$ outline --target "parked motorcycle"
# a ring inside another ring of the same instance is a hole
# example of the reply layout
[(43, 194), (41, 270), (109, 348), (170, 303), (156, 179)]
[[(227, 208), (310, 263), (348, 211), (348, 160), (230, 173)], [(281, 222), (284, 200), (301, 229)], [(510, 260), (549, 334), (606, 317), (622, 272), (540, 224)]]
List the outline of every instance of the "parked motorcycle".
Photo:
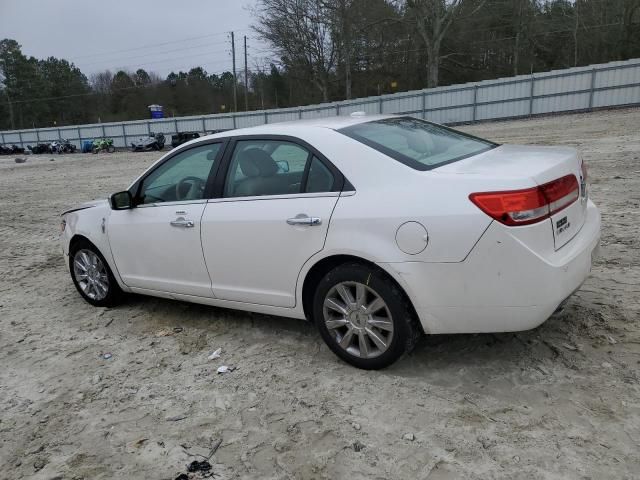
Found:
[(136, 141), (131, 143), (131, 152), (141, 151), (160, 150), (164, 149), (165, 143), (165, 138), (164, 134), (160, 133), (155, 134), (150, 132), (147, 137), (139, 137)]
[(103, 138), (101, 139), (95, 139), (93, 143), (92, 153), (96, 154), (102, 151), (106, 151), (109, 153), (115, 152), (115, 147), (113, 144), (113, 139), (109, 138)]
[(200, 134), (196, 132), (179, 132), (172, 136), (171, 146), (174, 148), (186, 142), (196, 138), (200, 138)]
[(51, 144), (49, 143), (40, 143), (34, 146), (28, 146), (27, 148), (34, 154), (52, 153)]
[(4, 155), (8, 155), (23, 154), (25, 150), (21, 147), (19, 147), (16, 145), (0, 145), (0, 154)]
[(77, 146), (66, 139), (61, 139), (52, 143), (54, 143), (58, 144), (56, 146), (56, 150), (58, 154), (69, 153), (75, 153)]

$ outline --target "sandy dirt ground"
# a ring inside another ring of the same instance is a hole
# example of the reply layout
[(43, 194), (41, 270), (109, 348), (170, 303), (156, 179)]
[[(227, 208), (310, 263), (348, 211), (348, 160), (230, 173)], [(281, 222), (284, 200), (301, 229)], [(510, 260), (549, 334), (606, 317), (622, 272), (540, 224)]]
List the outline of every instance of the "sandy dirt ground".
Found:
[[(382, 372), (359, 371), (341, 362), (326, 348), (315, 329), (305, 322), (135, 296), (116, 309), (93, 308), (82, 300), (72, 285), (57, 240), (59, 213), (72, 205), (120, 190), (159, 156), (153, 153), (50, 156), (33, 156), (20, 166), (10, 158), (0, 157), (0, 477), (8, 479), (174, 479), (190, 462), (207, 457), (213, 444), (223, 441), (211, 459), (216, 479), (243, 478), (268, 479), (441, 479), (474, 478), (533, 479), (640, 478), (640, 108), (466, 126), (461, 129), (501, 142), (574, 145), (582, 150), (590, 168), (592, 197), (601, 209), (603, 221), (601, 257), (595, 263), (591, 277), (569, 302), (565, 311), (533, 331), (505, 334), (434, 336), (423, 340), (412, 354)], [(220, 364), (237, 367), (231, 374), (215, 374)], [(207, 355), (221, 346), (222, 358), (211, 362)]]

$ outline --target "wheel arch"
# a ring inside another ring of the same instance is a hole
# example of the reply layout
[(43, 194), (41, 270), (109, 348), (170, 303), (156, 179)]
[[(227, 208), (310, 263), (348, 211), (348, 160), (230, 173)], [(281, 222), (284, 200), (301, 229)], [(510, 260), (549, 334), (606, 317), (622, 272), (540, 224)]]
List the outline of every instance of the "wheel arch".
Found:
[(106, 252), (104, 244), (102, 247), (85, 235), (75, 232), (69, 241), (68, 248), (69, 259), (74, 247), (80, 242), (87, 242), (101, 254), (109, 267), (121, 290), (125, 291), (129, 291), (129, 287), (124, 282), (121, 277), (118, 269), (116, 265), (108, 244), (106, 246)]
[[(417, 312), (405, 288), (396, 280), (392, 274), (374, 262), (358, 256), (349, 254), (334, 254), (318, 260), (314, 265), (310, 267), (305, 276), (303, 281), (301, 297), (303, 310), (306, 318), (313, 322), (313, 297), (317, 286), (320, 281), (329, 271), (341, 265), (348, 263), (359, 263), (367, 266), (380, 272), (399, 289), (407, 302), (415, 318), (418, 319)], [(417, 321), (423, 334), (424, 330), (420, 321)]]
[(69, 248), (68, 250), (70, 255), (74, 247), (80, 242), (87, 242), (93, 246), (95, 248), (102, 253), (98, 247), (87, 237), (81, 234), (76, 233), (72, 237), (69, 242)]

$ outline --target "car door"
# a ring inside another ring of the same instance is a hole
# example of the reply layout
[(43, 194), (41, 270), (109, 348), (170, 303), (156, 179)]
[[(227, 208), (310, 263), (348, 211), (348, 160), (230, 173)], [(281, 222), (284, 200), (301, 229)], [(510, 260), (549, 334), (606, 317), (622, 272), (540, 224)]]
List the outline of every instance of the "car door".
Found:
[(323, 248), (331, 216), (343, 182), (339, 171), (310, 146), (291, 139), (246, 137), (234, 141), (225, 156), (224, 169), (218, 175), (219, 197), (208, 201), (202, 220), (203, 251), (211, 276), (213, 293), (216, 298), (233, 301), (283, 307), (295, 307), (295, 294), (297, 277), (303, 265), (310, 257)]
[(219, 165), (225, 145), (221, 142), (194, 145), (179, 152), (157, 166), (143, 177), (134, 187), (135, 209), (112, 211), (108, 223), (108, 234), (112, 252), (120, 275), (127, 286), (165, 292), (207, 297), (211, 297), (211, 282), (203, 257), (201, 241), (201, 219), (211, 187), (211, 183)]

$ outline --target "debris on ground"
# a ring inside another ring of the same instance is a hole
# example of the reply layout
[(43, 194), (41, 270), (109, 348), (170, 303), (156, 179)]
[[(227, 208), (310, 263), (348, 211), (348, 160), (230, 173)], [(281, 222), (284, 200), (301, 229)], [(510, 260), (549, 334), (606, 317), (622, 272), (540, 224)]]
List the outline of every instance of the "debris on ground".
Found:
[(183, 420), (189, 417), (185, 414), (180, 414), (178, 415), (170, 416), (165, 418), (165, 421), (170, 422), (175, 422)]
[(223, 365), (219, 367), (218, 366), (217, 373), (220, 374), (229, 373), (235, 370), (235, 368), (230, 366)]
[(26, 161), (26, 159), (20, 158), (16, 158), (14, 159), (15, 163), (25, 163)]
[(407, 433), (402, 436), (403, 440), (409, 441), (413, 442), (415, 439), (415, 435), (412, 433)]
[(359, 441), (355, 441), (352, 445), (352, 447), (355, 452), (359, 452), (365, 448), (365, 445), (363, 444)]
[(187, 470), (189, 473), (198, 472), (207, 472), (211, 470), (212, 468), (211, 464), (206, 460), (202, 460), (204, 461), (196, 461), (190, 462), (192, 463), (187, 466)]
[(208, 360), (213, 360), (221, 357), (221, 348), (219, 348), (216, 350), (208, 356)]
[(107, 360), (112, 358), (112, 353), (108, 352), (104, 353), (100, 356), (104, 359)]

